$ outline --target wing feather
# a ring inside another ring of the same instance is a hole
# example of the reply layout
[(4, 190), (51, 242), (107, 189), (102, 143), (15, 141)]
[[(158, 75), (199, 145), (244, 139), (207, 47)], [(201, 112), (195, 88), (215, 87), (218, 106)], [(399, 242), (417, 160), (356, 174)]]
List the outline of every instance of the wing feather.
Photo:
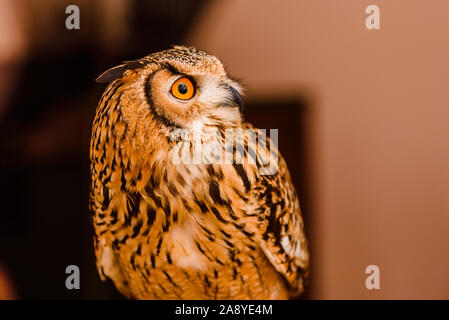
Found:
[[(270, 156), (269, 162), (271, 167), (273, 161), (277, 162), (277, 170), (273, 170), (274, 174), (258, 175), (255, 184), (251, 189), (251, 198), (253, 205), (262, 217), (264, 222), (259, 225), (259, 231), (261, 235), (259, 246), (276, 271), (280, 273), (289, 285), (293, 295), (301, 293), (304, 288), (304, 283), (308, 276), (309, 270), (309, 252), (304, 230), (304, 225), (299, 204), (298, 197), (293, 184), (286, 164), (282, 156), (278, 153), (275, 158)], [(277, 152), (276, 146), (271, 145), (270, 153)]]

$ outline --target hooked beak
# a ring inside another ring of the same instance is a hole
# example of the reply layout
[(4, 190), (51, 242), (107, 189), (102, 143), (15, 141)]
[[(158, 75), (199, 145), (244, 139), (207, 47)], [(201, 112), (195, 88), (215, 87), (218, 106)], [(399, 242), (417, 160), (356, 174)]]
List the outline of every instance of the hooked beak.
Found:
[(230, 105), (234, 106), (238, 106), (240, 112), (241, 111), (243, 110), (243, 101), (240, 94), (239, 93), (236, 89), (231, 86), (228, 86), (229, 92), (230, 90), (230, 95), (229, 99), (230, 101)]

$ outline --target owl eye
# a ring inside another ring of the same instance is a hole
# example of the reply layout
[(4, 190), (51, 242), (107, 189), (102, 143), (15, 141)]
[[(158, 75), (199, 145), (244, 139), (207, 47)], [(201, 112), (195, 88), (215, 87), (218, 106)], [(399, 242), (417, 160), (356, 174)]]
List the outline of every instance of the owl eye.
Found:
[(195, 88), (194, 85), (191, 80), (186, 77), (182, 77), (177, 80), (172, 84), (171, 88), (171, 92), (173, 96), (177, 98), (182, 100), (186, 100), (190, 99), (194, 96), (195, 92)]

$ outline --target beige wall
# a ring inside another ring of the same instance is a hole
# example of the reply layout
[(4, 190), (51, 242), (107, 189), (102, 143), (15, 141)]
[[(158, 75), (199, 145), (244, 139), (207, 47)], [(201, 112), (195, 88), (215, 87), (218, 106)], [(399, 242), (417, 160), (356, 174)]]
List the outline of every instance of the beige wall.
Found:
[[(291, 1), (260, 0), (256, 1), (220, 0), (211, 4), (200, 18), (189, 39), (192, 43), (221, 57), (232, 74), (245, 80), (251, 96), (261, 96), (276, 92), (307, 92), (312, 102), (308, 118), (308, 159), (312, 176), (313, 212), (309, 233), (313, 247), (313, 275), (311, 287), (312, 298), (449, 298), (449, 0), (398, 0), (392, 1), (337, 0)], [(364, 268), (370, 264), (377, 264), (381, 270), (381, 289), (374, 292), (364, 288)], [(371, 32), (364, 27), (365, 9), (368, 4), (378, 4), (381, 11), (381, 30)]]

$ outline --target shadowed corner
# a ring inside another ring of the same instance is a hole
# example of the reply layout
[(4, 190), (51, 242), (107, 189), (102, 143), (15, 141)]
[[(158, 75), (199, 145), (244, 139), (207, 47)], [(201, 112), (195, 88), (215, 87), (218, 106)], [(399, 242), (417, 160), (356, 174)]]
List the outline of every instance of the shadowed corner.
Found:
[(0, 300), (14, 300), (18, 299), (18, 296), (11, 277), (9, 275), (5, 267), (0, 263)]

